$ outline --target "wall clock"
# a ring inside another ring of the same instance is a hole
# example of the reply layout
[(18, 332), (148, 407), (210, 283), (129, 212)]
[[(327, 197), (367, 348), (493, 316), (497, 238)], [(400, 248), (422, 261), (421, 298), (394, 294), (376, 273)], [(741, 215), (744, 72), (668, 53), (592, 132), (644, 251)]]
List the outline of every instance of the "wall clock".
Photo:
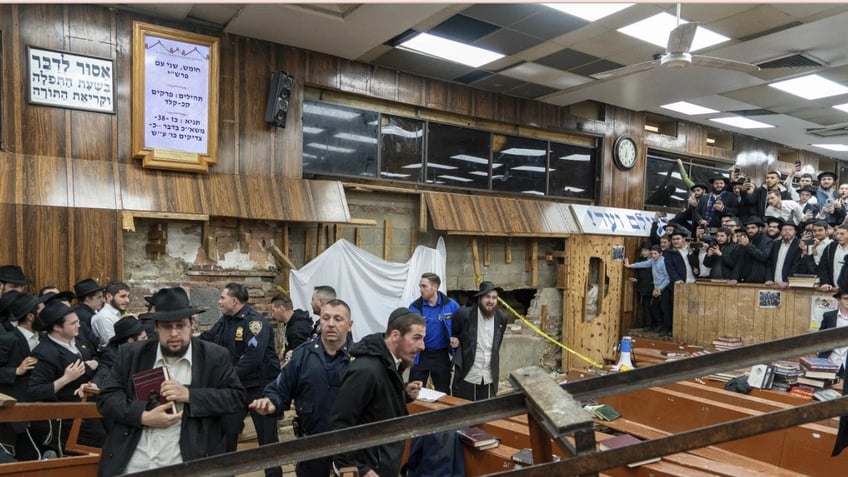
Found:
[(631, 136), (623, 135), (617, 138), (613, 147), (613, 156), (614, 162), (619, 169), (624, 170), (630, 170), (636, 165), (638, 152), (635, 140)]

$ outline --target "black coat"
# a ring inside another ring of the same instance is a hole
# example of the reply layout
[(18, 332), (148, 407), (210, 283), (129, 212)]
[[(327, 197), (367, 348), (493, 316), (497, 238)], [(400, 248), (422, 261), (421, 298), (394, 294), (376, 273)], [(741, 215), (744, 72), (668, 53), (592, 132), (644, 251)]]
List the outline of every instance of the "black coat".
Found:
[[(394, 360), (384, 341), (384, 334), (375, 333), (365, 337), (352, 347), (351, 356), (355, 358), (350, 365), (339, 390), (340, 398), (335, 401), (330, 419), (330, 426), (333, 430), (346, 428), (403, 416), (409, 414), (405, 405), (408, 401), (401, 375), (395, 367)], [(357, 467), (361, 476), (373, 469), (379, 476), (394, 476), (399, 475), (405, 440), (354, 451), (334, 456), (334, 463), (337, 468), (352, 466)]]
[(78, 402), (82, 400), (73, 393), (79, 386), (92, 380), (95, 371), (86, 364), (84, 374), (58, 391), (54, 391), (54, 381), (63, 375), (67, 366), (78, 360), (87, 361), (92, 359), (91, 349), (85, 344), (77, 341), (77, 345), (80, 355), (76, 355), (69, 350), (61, 346), (48, 337), (44, 337), (32, 353), (38, 360), (31, 374), (28, 385), (27, 397), (29, 401), (45, 401)]
[(710, 278), (716, 279), (739, 280), (741, 277), (741, 251), (739, 246), (733, 243), (729, 243), (720, 248), (723, 255), (707, 255), (704, 260), (704, 265), (710, 268)]
[[(767, 207), (767, 196), (769, 191), (764, 184), (762, 186), (755, 188), (754, 192), (749, 194), (743, 187), (740, 195), (742, 203), (747, 206), (756, 207), (756, 215), (760, 217), (765, 217), (765, 210)], [(790, 193), (784, 189), (780, 189), (781, 197), (782, 200), (792, 200)]]
[[(738, 197), (731, 191), (724, 189), (719, 196), (724, 205), (723, 211), (713, 211), (712, 217), (707, 227), (719, 227), (721, 223), (721, 217), (726, 216), (736, 216), (738, 211), (739, 203)], [(702, 196), (693, 214), (693, 220), (696, 224), (706, 217), (707, 206), (711, 192)]]
[[(223, 415), (239, 412), (246, 407), (246, 394), (231, 363), (227, 350), (217, 345), (192, 338), (191, 344), (192, 364), (189, 402), (184, 405), (179, 444), (183, 461), (189, 461), (226, 452)], [(120, 346), (117, 360), (101, 389), (97, 402), (98, 411), (106, 418), (113, 421), (113, 426), (104, 445), (98, 470), (98, 476), (112, 476), (122, 473), (135, 451), (143, 432), (141, 417), (148, 402), (136, 399), (131, 377), (137, 372), (152, 368), (155, 361), (158, 341), (143, 341)]]
[(98, 336), (93, 330), (91, 324), (92, 318), (95, 313), (91, 307), (84, 303), (79, 303), (72, 308), (72, 309), (78, 317), (80, 321), (80, 326), (79, 335), (76, 340), (80, 342), (84, 341), (88, 346), (94, 357), (99, 357), (98, 345), (100, 341)]
[[(824, 248), (818, 266), (815, 268), (819, 277), (820, 285), (826, 285), (836, 286), (839, 282), (840, 277), (844, 276), (844, 273), (840, 272), (839, 276), (833, 276), (833, 268), (836, 250), (839, 245), (837, 241), (834, 240)], [(846, 267), (842, 266), (841, 270), (844, 271)]]
[[(477, 343), (478, 311), (478, 305), (470, 307), (463, 307), (457, 313), (452, 322), (452, 336), (458, 338), (460, 344), (459, 353), (454, 353), (454, 362), (458, 369), (454, 379), (459, 380), (464, 379), (474, 362), (476, 353)], [(495, 324), (491, 358), (491, 373), (495, 392), (497, 392), (499, 377), (499, 351), (506, 328), (507, 318), (501, 310), (496, 309), (494, 318)]]
[[(839, 420), (839, 426), (837, 435), (832, 454), (834, 456), (838, 455), (845, 447), (848, 447), (848, 417), (842, 415)], [(833, 328), (836, 326), (838, 310), (833, 310), (823, 314), (823, 318), (819, 329), (824, 330)], [(843, 366), (842, 370), (843, 374), (843, 383), (848, 382), (848, 368)], [(828, 350), (819, 353), (818, 356), (822, 358), (828, 358), (833, 350)], [(843, 385), (842, 396), (848, 395), (848, 386)]]
[(766, 273), (768, 263), (774, 241), (768, 238), (765, 234), (759, 233), (744, 246), (737, 244), (740, 252), (740, 281), (747, 283), (763, 283), (769, 279)]
[[(800, 260), (800, 249), (799, 245), (800, 241), (796, 236), (791, 242), (785, 258), (781, 274), (782, 280), (779, 282), (787, 282), (789, 277), (797, 271), (797, 267)], [(767, 269), (767, 281), (774, 281), (775, 269), (779, 252), (782, 244), (782, 239), (776, 239), (773, 244)]]
[(311, 316), (307, 311), (296, 309), (286, 326), (285, 332), (286, 346), (286, 351), (294, 350), (313, 337), (313, 321)]
[(665, 259), (664, 261), (671, 284), (671, 290), (674, 290), (674, 283), (681, 281), (685, 283), (687, 278), (686, 265), (686, 261), (679, 251), (673, 248), (670, 248), (662, 254)]
[(17, 367), (31, 354), (26, 338), (15, 328), (12, 329), (0, 331), (0, 393), (14, 397), (19, 400), (25, 400), (27, 388), (27, 381), (32, 372), (30, 371), (21, 376), (16, 375)]

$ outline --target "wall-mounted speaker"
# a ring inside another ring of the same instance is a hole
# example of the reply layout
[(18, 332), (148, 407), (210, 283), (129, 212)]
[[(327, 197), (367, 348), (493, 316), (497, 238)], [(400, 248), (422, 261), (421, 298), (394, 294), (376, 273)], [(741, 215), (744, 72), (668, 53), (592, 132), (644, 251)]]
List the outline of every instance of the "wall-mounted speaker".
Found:
[(289, 103), (294, 80), (293, 77), (281, 71), (271, 73), (271, 79), (265, 117), (266, 122), (275, 126), (284, 128), (289, 107)]

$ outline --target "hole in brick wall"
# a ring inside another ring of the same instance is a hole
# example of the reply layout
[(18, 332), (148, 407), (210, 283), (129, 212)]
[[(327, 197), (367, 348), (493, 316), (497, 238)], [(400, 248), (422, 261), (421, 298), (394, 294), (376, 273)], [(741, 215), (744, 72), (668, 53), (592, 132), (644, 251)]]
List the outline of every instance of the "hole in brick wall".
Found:
[[(517, 312), (522, 315), (525, 315), (536, 295), (537, 289), (533, 288), (525, 289), (505, 290), (498, 295)], [(449, 296), (457, 301), (460, 306), (468, 306), (473, 305), (477, 302), (473, 295), (477, 293), (477, 290), (456, 290), (448, 293)], [(510, 322), (515, 319), (512, 315), (508, 313), (508, 318)]]

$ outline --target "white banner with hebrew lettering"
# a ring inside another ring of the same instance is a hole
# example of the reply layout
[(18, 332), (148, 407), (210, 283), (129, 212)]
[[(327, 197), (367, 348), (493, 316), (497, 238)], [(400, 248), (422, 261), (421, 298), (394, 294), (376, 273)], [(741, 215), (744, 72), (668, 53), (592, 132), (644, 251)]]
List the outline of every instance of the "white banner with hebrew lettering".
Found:
[(571, 204), (570, 206), (575, 219), (583, 234), (615, 235), (641, 237), (648, 237), (654, 220), (654, 212), (596, 206)]
[(114, 70), (112, 60), (29, 46), (27, 50), (29, 73), (28, 99), (30, 103), (52, 106), (109, 113), (115, 113), (114, 94)]

